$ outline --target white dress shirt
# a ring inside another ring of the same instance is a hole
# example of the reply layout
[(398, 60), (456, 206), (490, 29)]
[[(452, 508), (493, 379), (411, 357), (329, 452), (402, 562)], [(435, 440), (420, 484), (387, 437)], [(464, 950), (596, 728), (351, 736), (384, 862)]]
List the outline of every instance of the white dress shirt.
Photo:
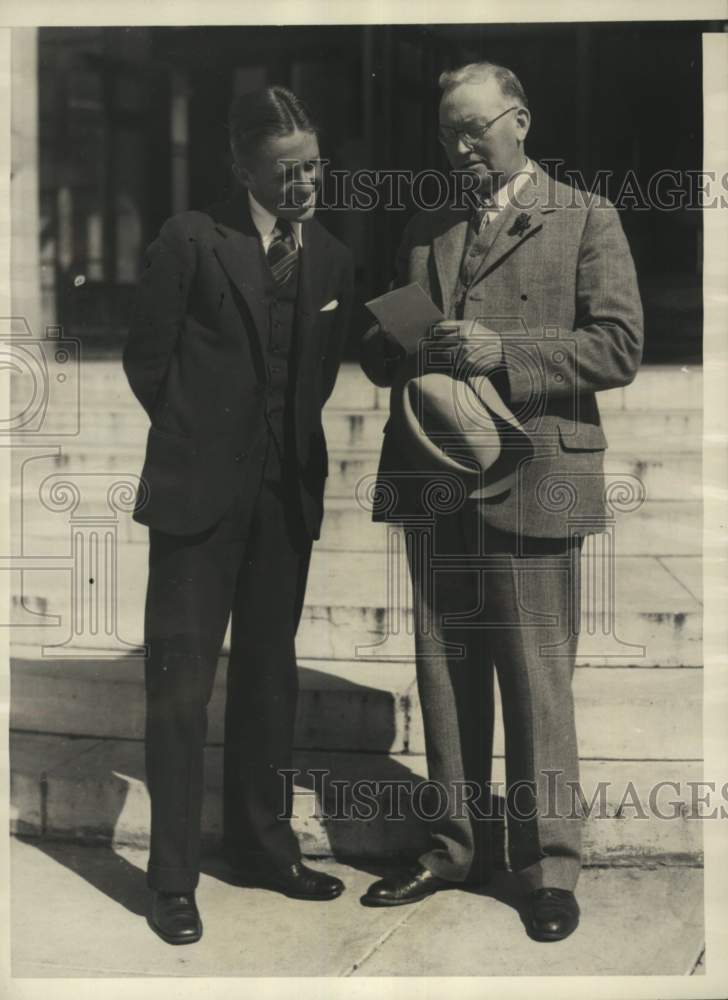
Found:
[[(277, 221), (277, 217), (271, 213), (257, 201), (248, 189), (249, 205), (253, 222), (259, 233), (263, 246), (264, 252), (267, 252), (273, 237), (273, 230)], [(302, 248), (302, 224), (298, 221), (291, 221), (293, 233), (299, 248)]]

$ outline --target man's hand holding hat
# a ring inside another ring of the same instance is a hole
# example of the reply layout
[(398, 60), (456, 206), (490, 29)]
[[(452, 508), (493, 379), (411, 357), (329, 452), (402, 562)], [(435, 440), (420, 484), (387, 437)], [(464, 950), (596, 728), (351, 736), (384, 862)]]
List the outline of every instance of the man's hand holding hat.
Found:
[[(391, 430), (407, 463), (422, 472), (458, 474), (468, 495), (484, 497), (496, 495), (511, 488), (518, 463), (533, 450), (530, 440), (492, 383), (490, 376), (503, 367), (503, 355), (500, 335), (477, 321), (442, 321), (427, 330), (417, 350), (392, 356), (393, 379), (390, 400)], [(380, 347), (387, 334), (379, 329)]]

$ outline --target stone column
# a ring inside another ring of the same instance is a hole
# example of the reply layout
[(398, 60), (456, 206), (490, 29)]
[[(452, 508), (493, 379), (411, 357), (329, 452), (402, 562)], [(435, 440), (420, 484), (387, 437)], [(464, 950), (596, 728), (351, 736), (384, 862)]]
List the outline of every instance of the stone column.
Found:
[(11, 279), (13, 317), (25, 317), (35, 339), (41, 337), (43, 320), (41, 306), (39, 233), (40, 229), (38, 145), (39, 110), (38, 105), (38, 30), (34, 28), (13, 28), (11, 34)]

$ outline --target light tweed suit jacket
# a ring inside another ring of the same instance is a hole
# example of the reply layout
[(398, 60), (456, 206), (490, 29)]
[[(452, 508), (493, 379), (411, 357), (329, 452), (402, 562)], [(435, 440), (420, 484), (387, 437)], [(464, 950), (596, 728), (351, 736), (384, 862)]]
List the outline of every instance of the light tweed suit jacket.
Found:
[[(499, 384), (511, 409), (527, 431), (535, 448), (532, 457), (520, 463), (514, 487), (502, 496), (479, 503), (484, 520), (500, 530), (523, 535), (562, 537), (579, 528), (585, 533), (602, 530), (605, 515), (603, 461), (606, 444), (595, 393), (631, 383), (641, 362), (643, 343), (643, 315), (633, 259), (616, 210), (605, 198), (562, 185), (538, 167), (518, 193), (516, 203), (505, 207), (487, 228), (487, 243), (461, 305), (462, 319), (476, 319), (500, 335), (500, 358), (493, 351), (493, 340), (465, 342), (460, 358), (469, 374), (493, 374), (494, 366), (506, 370)], [(468, 210), (448, 208), (434, 212), (419, 212), (407, 224), (397, 256), (395, 286), (418, 282), (449, 319), (455, 317), (458, 276), (468, 228)], [(422, 513), (422, 485), (398, 445), (387, 422), (379, 468), (374, 520), (398, 520)], [(384, 339), (376, 326), (362, 340), (361, 361), (365, 372), (377, 385), (392, 385), (391, 369), (384, 365)], [(404, 364), (423, 364), (410, 358)]]

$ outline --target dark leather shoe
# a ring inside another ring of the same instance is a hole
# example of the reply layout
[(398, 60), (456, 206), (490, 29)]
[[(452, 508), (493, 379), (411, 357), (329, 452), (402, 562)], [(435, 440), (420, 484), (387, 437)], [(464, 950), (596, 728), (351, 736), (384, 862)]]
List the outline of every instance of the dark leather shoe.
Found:
[(193, 943), (199, 941), (202, 935), (202, 924), (193, 893), (182, 894), (154, 891), (151, 909), (148, 921), (152, 929), (166, 942), (173, 945)]
[(395, 906), (416, 902), (444, 889), (455, 887), (459, 884), (440, 878), (421, 865), (417, 864), (398, 875), (386, 877), (373, 883), (361, 899), (362, 904), (369, 906)]
[(284, 868), (254, 871), (236, 870), (236, 883), (241, 886), (272, 889), (293, 898), (311, 900), (331, 900), (339, 896), (344, 890), (344, 883), (338, 878), (313, 870), (300, 861)]
[(526, 919), (526, 927), (531, 937), (540, 941), (559, 941), (570, 935), (578, 927), (580, 910), (572, 891), (555, 888), (541, 888), (530, 893), (527, 900)]

